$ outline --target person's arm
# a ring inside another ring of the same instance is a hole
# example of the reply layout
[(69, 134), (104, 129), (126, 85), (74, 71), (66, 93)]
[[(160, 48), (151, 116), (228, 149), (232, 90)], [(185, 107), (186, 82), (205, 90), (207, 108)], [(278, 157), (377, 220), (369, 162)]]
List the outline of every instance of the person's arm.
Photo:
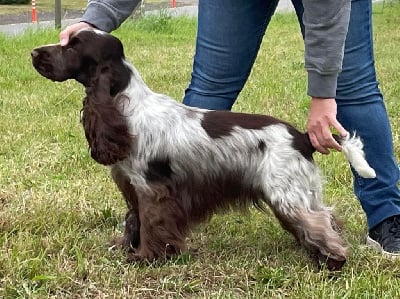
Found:
[(351, 6), (351, 0), (303, 0), (304, 10), (303, 21), (305, 28), (305, 67), (308, 73), (308, 95), (312, 97), (311, 102), (307, 128), (311, 141), (315, 148), (322, 153), (329, 153), (329, 148), (340, 150), (340, 145), (334, 140), (330, 131), (330, 126), (334, 127), (342, 136), (348, 135), (346, 131), (336, 119), (337, 108), (335, 99), (336, 95), (337, 79), (341, 70), (344, 51), (344, 46), (349, 22)]
[(341, 70), (344, 51), (344, 45), (349, 23), (351, 4), (351, 0), (303, 0), (304, 10), (303, 21), (305, 28), (305, 67), (308, 73), (308, 93), (311, 97), (324, 98), (336, 98), (336, 93), (337, 79), (338, 75)]
[(111, 32), (117, 28), (129, 17), (140, 2), (140, 0), (104, 0), (100, 1), (94, 0), (89, 0), (87, 7), (83, 16), (82, 21), (91, 25), (99, 29), (107, 32)]
[(93, 27), (107, 32), (111, 32), (117, 28), (129, 17), (140, 2), (140, 0), (107, 0), (103, 1), (89, 0), (85, 11), (80, 22), (68, 26), (60, 32), (59, 37), (61, 46), (65, 46), (68, 42), (69, 38), (72, 33), (84, 28)]

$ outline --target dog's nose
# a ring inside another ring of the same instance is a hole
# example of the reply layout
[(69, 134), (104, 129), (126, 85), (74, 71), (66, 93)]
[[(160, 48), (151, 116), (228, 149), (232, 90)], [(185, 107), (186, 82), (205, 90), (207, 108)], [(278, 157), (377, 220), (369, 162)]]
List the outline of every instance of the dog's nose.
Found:
[(31, 53), (31, 57), (34, 58), (38, 56), (39, 56), (39, 52), (36, 50), (32, 50)]

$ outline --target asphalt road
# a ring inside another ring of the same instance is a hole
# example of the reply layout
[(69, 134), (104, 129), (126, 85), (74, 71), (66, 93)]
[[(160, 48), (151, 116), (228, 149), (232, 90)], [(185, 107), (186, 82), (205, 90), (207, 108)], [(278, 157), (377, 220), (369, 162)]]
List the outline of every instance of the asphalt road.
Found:
[[(39, 19), (39, 23), (22, 23), (20, 22), (12, 24), (4, 24), (0, 25), (0, 32), (6, 35), (10, 36), (14, 36), (23, 33), (26, 29), (34, 30), (43, 28), (48, 27), (55, 26), (55, 20), (49, 20), (49, 16), (44, 17), (44, 14), (43, 17)], [(173, 8), (168, 8), (162, 9), (169, 13), (173, 16), (177, 16), (184, 15), (191, 17), (197, 17), (197, 5), (184, 5), (179, 7)], [(78, 22), (81, 19), (78, 17), (76, 12), (72, 14), (65, 14), (65, 17), (61, 19), (62, 27)], [(287, 12), (294, 11), (290, 0), (280, 0), (279, 5), (278, 3), (277, 11), (282, 12)], [(159, 12), (159, 10), (147, 10), (144, 14), (155, 14)], [(27, 19), (26, 14), (22, 16), (25, 20)], [(188, 2), (187, 4), (192, 4), (197, 1), (191, 1), (191, 3)], [(42, 19), (48, 19), (41, 22), (40, 20)], [(12, 23), (13, 18), (9, 18)], [(5, 16), (4, 19), (5, 22)]]

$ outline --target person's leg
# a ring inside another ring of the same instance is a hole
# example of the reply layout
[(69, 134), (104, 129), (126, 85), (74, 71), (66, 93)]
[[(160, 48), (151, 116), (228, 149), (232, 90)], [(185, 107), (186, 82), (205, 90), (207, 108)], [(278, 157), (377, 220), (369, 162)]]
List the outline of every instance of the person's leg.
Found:
[(345, 53), (343, 63), (343, 69), (338, 79), (337, 93), (338, 115), (339, 122), (350, 132), (356, 131), (364, 142), (364, 148), (368, 162), (375, 170), (377, 174), (376, 179), (363, 179), (354, 173), (354, 186), (355, 194), (359, 199), (367, 217), (369, 229), (373, 228), (389, 217), (400, 214), (400, 193), (397, 185), (399, 178), (399, 170), (394, 155), (391, 129), (388, 117), (376, 77), (374, 62), (372, 27), (372, 7), (371, 0), (353, 0), (349, 28), (345, 45)]
[(296, 15), (299, 22), (301, 33), (304, 40), (305, 32), (305, 28), (302, 19), (304, 11), (302, 0), (291, 0), (293, 6), (295, 10)]
[(186, 90), (183, 101), (185, 105), (217, 110), (230, 110), (233, 104), (244, 85), (249, 75), (258, 51), (267, 26), (275, 10), (278, 0), (215, 0), (211, 1), (199, 0), (198, 27), (196, 46), (191, 80), (189, 86)]

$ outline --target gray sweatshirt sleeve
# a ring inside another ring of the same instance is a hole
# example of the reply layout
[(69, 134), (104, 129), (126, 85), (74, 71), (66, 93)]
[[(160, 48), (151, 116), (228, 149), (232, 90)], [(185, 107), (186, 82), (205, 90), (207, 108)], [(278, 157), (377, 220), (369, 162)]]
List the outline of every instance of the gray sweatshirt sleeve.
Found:
[(105, 0), (99, 1), (93, 0), (89, 0), (87, 7), (83, 16), (81, 20), (95, 26), (99, 29), (107, 32), (111, 32), (120, 26), (132, 13), (138, 4), (139, 4), (140, 0)]
[(347, 33), (350, 16), (351, 4), (351, 0), (303, 0), (304, 10), (303, 20), (305, 27), (305, 67), (308, 73), (308, 95), (313, 97), (328, 98), (336, 98), (337, 77), (341, 70), (344, 50), (344, 44)]

